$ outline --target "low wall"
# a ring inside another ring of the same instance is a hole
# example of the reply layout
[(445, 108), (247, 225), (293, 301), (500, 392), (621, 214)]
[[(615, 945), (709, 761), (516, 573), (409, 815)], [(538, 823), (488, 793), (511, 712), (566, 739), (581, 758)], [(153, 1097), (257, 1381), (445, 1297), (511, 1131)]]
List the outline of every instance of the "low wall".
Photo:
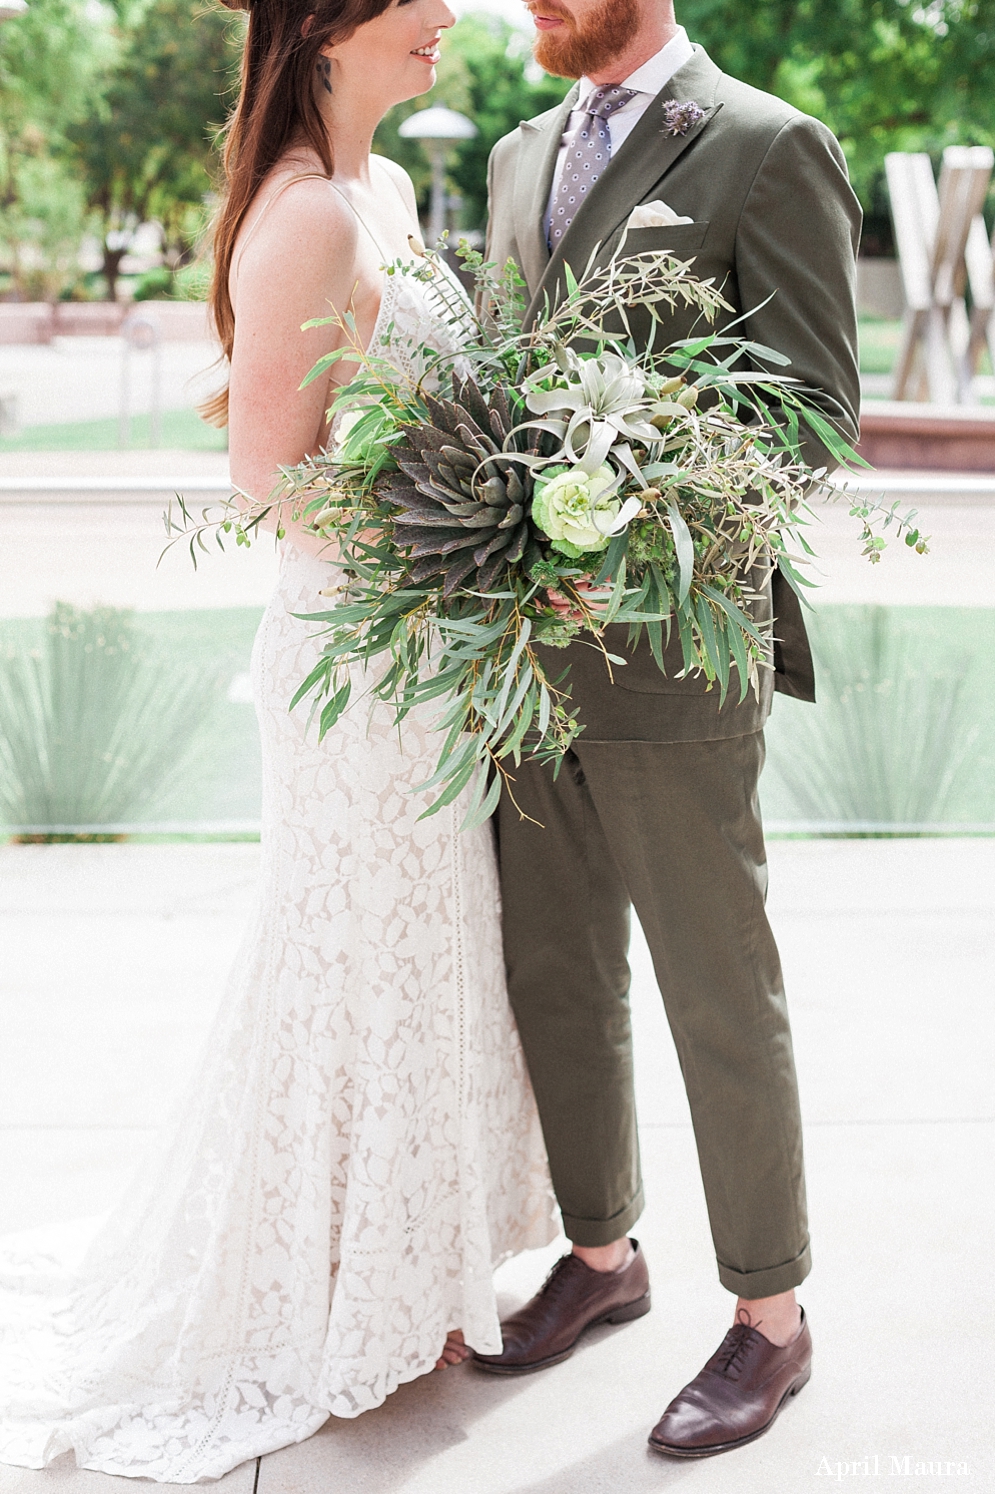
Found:
[(909, 402), (876, 401), (863, 405), (861, 413), (861, 439), (857, 449), (874, 467), (907, 470), (995, 473), (995, 408), (954, 406), (950, 407)]
[(0, 344), (34, 344), (51, 342), (53, 334), (53, 309), (48, 303), (2, 303), (0, 307)]
[(140, 315), (155, 320), (162, 341), (200, 341), (213, 336), (205, 303), (149, 300), (135, 303), (93, 302), (26, 303), (0, 303), (0, 344), (45, 344), (60, 336), (118, 336), (128, 314)]

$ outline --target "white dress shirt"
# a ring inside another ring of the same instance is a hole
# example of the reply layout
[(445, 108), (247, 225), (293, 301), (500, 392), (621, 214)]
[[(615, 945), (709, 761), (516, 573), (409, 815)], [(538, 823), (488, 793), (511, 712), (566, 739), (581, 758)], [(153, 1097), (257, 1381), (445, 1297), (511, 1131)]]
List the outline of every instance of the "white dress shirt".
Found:
[[(621, 108), (611, 114), (605, 122), (609, 133), (611, 153), (614, 157), (648, 106), (681, 67), (692, 59), (694, 52), (685, 29), (679, 25), (673, 37), (655, 54), (617, 85), (635, 91), (635, 96)], [(554, 172), (545, 221), (549, 221), (563, 169), (567, 146), (561, 143)], [(586, 76), (579, 80), (578, 102), (584, 102), (598, 86)], [(565, 135), (577, 125), (582, 117), (580, 110), (574, 110), (568, 117), (564, 129)]]

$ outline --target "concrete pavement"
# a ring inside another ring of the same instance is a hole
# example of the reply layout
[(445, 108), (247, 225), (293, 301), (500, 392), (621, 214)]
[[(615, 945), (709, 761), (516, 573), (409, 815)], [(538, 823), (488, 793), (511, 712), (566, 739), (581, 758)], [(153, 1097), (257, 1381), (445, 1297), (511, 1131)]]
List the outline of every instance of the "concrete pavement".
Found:
[[(653, 1273), (655, 1310), (636, 1324), (594, 1331), (571, 1360), (543, 1374), (508, 1383), (462, 1368), (403, 1387), (383, 1408), (351, 1422), (330, 1422), (310, 1441), (237, 1470), (221, 1483), (234, 1494), (619, 1494), (683, 1485), (702, 1494), (818, 1494), (826, 1479), (927, 1477), (954, 1487), (995, 1490), (987, 1382), (992, 1296), (985, 1272), (992, 1221), (990, 1158), (995, 1113), (990, 1076), (994, 1011), (990, 953), (995, 895), (995, 840), (867, 840), (772, 842), (770, 906), (788, 981), (806, 1122), (815, 1268), (800, 1295), (812, 1321), (817, 1357), (814, 1378), (769, 1436), (734, 1454), (696, 1464), (676, 1465), (645, 1451), (645, 1434), (669, 1398), (713, 1350), (726, 1328), (731, 1300), (717, 1283), (683, 1088), (642, 940), (632, 950), (639, 1101), (649, 1205), (638, 1229)], [(0, 1061), (0, 1232), (107, 1207), (197, 1056), (251, 901), (259, 849), (251, 845), (156, 846), (0, 847), (0, 989), (6, 1039)], [(110, 1494), (116, 1483), (62, 1461), (42, 1473), (0, 1467), (0, 1494)], [(531, 1293), (558, 1252), (555, 1247), (506, 1264), (498, 1280), (509, 1309)]]
[[(127, 406), (134, 415), (151, 409), (154, 368), (153, 353), (133, 351), (126, 362), (122, 338), (116, 337), (59, 337), (45, 345), (0, 345), (0, 389), (16, 396), (18, 421), (22, 427), (68, 423), (117, 416), (121, 407), (122, 377), (128, 377)], [(163, 410), (191, 407), (217, 387), (218, 346), (212, 340), (161, 343), (159, 350), (159, 405)]]

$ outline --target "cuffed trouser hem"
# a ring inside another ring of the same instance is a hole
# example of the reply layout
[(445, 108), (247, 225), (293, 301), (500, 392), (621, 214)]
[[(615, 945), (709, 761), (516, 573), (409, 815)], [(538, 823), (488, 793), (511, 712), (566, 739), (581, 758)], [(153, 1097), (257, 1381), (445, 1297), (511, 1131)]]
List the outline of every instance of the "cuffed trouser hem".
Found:
[(718, 1263), (719, 1278), (723, 1286), (736, 1295), (750, 1300), (774, 1296), (788, 1291), (801, 1284), (811, 1270), (811, 1248), (807, 1246), (796, 1258), (782, 1265), (763, 1270), (743, 1273)]
[(607, 1245), (625, 1237), (641, 1216), (645, 1206), (644, 1194), (641, 1187), (632, 1202), (623, 1210), (606, 1220), (578, 1219), (563, 1212), (562, 1216), (564, 1232), (572, 1243), (585, 1247), (598, 1247)]

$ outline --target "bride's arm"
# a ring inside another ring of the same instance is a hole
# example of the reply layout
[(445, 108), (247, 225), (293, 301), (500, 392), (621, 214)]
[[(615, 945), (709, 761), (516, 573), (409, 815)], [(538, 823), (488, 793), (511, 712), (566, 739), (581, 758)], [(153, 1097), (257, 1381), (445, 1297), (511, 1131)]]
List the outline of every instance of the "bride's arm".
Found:
[[(341, 344), (342, 334), (332, 325), (301, 332), (304, 321), (351, 308), (357, 288), (356, 264), (357, 236), (355, 221), (323, 181), (307, 180), (287, 186), (234, 258), (231, 290), (236, 319), (229, 389), (229, 441), (232, 485), (259, 502), (266, 499), (278, 481), (280, 465), (292, 465), (318, 450), (326, 426), (327, 382), (321, 378), (302, 390), (300, 385), (319, 357)], [(294, 523), (285, 508), (279, 522), (297, 547), (332, 559), (327, 542), (307, 533), (300, 521)], [(356, 309), (360, 327), (377, 309), (364, 307), (361, 297)], [(277, 516), (271, 512), (261, 527), (276, 530)]]

